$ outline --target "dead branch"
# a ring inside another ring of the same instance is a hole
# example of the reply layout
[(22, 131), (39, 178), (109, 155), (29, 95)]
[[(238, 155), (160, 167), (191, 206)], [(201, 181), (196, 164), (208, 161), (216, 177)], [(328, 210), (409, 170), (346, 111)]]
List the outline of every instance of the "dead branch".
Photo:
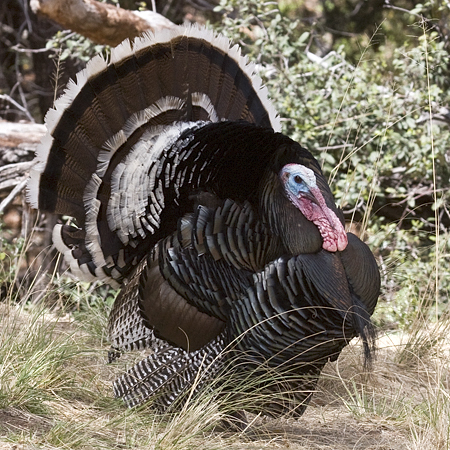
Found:
[(76, 32), (88, 38), (97, 43), (115, 46), (127, 38), (131, 39), (147, 31), (154, 31), (175, 26), (172, 22), (156, 12), (146, 11), (142, 13), (127, 10), (94, 0), (30, 0), (30, 5), (34, 13), (42, 15), (56, 22), (65, 28)]
[(45, 126), (33, 123), (15, 123), (0, 120), (0, 198), (6, 196), (0, 203), (0, 213), (2, 213), (5, 209), (14, 199), (18, 195), (22, 192), (25, 186), (29, 171), (32, 166), (36, 148), (45, 132)]

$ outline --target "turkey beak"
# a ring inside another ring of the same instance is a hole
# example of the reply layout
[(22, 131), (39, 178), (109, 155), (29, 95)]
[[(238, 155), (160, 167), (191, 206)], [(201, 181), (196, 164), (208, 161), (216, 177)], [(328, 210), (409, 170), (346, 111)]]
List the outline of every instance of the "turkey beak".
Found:
[(304, 192), (303, 191), (299, 192), (298, 198), (304, 198), (309, 200), (317, 205), (319, 205), (319, 201), (318, 200), (310, 190), (308, 188), (308, 191)]

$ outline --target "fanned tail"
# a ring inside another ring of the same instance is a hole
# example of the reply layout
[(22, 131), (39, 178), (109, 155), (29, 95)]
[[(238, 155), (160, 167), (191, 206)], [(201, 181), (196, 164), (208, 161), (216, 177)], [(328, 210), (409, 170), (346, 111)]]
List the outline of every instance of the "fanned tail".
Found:
[[(179, 155), (165, 153), (172, 145), (176, 145), (183, 132), (191, 132), (209, 123), (228, 121), (243, 121), (280, 131), (280, 121), (254, 68), (226, 38), (206, 29), (195, 26), (180, 26), (154, 35), (148, 34), (132, 43), (126, 41), (113, 50), (109, 62), (99, 56), (92, 59), (87, 66), (67, 88), (46, 116), (47, 133), (38, 149), (28, 184), (28, 200), (34, 208), (75, 218), (78, 229), (58, 228), (55, 243), (75, 273), (87, 281), (99, 279), (112, 284), (120, 284), (134, 268), (135, 264), (167, 231), (175, 228), (178, 214), (162, 216), (168, 204), (183, 204), (187, 198), (180, 198), (184, 183), (191, 186), (197, 182), (192, 165), (204, 163), (196, 160), (196, 153), (184, 154), (190, 164), (178, 168)], [(137, 169), (138, 162), (145, 168), (141, 173)], [(74, 229), (78, 235), (73, 239)]]

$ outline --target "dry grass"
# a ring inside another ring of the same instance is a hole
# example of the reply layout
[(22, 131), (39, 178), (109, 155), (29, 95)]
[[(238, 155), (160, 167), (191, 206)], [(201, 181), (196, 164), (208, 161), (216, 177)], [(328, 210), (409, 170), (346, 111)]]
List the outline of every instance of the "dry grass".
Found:
[[(173, 416), (158, 416), (149, 409), (127, 410), (120, 401), (112, 399), (111, 381), (130, 364), (143, 356), (138, 353), (132, 354), (113, 365), (106, 364), (107, 343), (83, 330), (80, 324), (67, 316), (61, 317), (35, 309), (27, 311), (14, 305), (1, 305), (0, 357), (1, 361), (0, 382), (0, 449), (107, 449), (226, 449), (252, 449), (339, 450), (362, 449), (384, 450), (411, 449), (448, 449), (450, 441), (448, 434), (450, 413), (447, 341), (443, 340), (425, 356), (404, 358), (405, 350), (410, 356), (414, 353), (406, 335), (397, 334), (380, 337), (378, 354), (372, 373), (363, 373), (359, 343), (348, 346), (336, 363), (329, 364), (325, 370), (312, 403), (300, 419), (285, 418), (271, 419), (251, 416), (252, 426), (244, 433), (218, 431), (223, 416), (217, 404), (206, 398), (191, 404), (180, 414)], [(38, 369), (27, 362), (34, 356)]]

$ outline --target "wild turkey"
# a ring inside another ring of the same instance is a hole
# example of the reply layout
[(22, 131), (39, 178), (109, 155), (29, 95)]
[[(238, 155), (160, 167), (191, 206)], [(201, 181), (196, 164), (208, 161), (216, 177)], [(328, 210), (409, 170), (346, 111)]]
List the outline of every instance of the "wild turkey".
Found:
[(355, 235), (345, 233), (342, 212), (335, 206), (332, 194), (316, 160), (308, 151), (279, 132), (280, 123), (252, 66), (222, 37), (195, 27), (183, 27), (138, 39), (132, 47), (127, 41), (112, 52), (110, 63), (96, 56), (45, 117), (49, 132), (39, 148), (29, 184), (29, 200), (35, 208), (74, 217), (74, 224), (55, 226), (54, 241), (75, 274), (87, 280), (99, 279), (122, 288), (111, 313), (109, 328), (113, 349), (124, 350), (157, 344), (157, 351), (115, 382), (115, 392), (131, 406), (160, 395), (154, 403), (164, 410), (197, 381), (197, 390), (205, 389), (212, 378), (225, 369), (230, 376), (276, 372), (294, 393), (290, 400), (277, 402), (269, 395), (277, 389), (262, 382), (259, 387), (268, 397), (248, 408), (270, 414), (294, 410), (301, 415), (326, 361), (336, 358), (352, 337), (361, 335), (368, 358), (373, 338), (370, 321), (379, 293), (380, 277), (372, 252)]
[[(128, 347), (124, 339), (141, 328), (143, 337), (153, 326), (164, 339), (168, 339), (179, 347), (165, 346), (139, 363), (115, 383), (115, 393), (132, 407), (155, 395), (156, 406), (164, 410), (195, 383), (198, 391), (222, 370), (235, 376), (244, 371), (244, 376), (253, 375), (248, 388), (258, 398), (246, 404), (247, 410), (273, 415), (284, 412), (299, 414), (303, 412), (325, 363), (338, 357), (341, 350), (359, 332), (364, 337), (367, 353), (371, 336), (369, 313), (373, 312), (378, 294), (378, 270), (368, 247), (352, 234), (348, 232), (348, 245), (342, 252), (329, 252), (323, 249), (318, 252), (277, 258), (259, 271), (235, 269), (236, 265), (251, 265), (252, 238), (255, 229), (248, 204), (241, 208), (227, 199), (223, 206), (213, 210), (201, 207), (191, 216), (180, 221), (180, 230), (159, 243), (137, 269), (139, 276), (125, 286), (115, 304), (111, 316), (111, 332), (117, 347)], [(145, 319), (128, 331), (130, 310), (142, 312)], [(224, 223), (232, 225), (223, 236)], [(260, 228), (257, 235), (259, 239), (266, 234)], [(203, 377), (202, 383), (197, 379), (200, 372)], [(178, 298), (180, 293), (188, 302)], [(160, 283), (167, 283), (169, 291)], [(286, 392), (272, 392), (281, 388)], [(241, 394), (246, 390), (240, 386)], [(153, 276), (155, 272), (163, 277)]]

